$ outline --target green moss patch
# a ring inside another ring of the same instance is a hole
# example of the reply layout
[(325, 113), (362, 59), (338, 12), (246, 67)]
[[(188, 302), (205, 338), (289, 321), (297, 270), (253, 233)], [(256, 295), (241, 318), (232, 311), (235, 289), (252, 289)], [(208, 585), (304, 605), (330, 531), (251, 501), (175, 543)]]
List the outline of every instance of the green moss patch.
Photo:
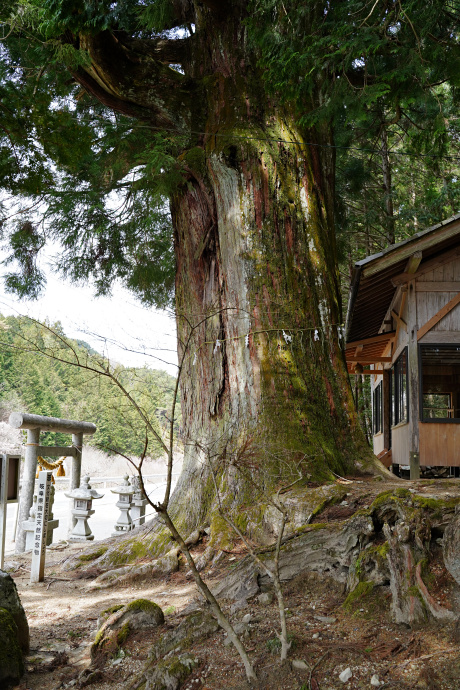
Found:
[(22, 654), (18, 640), (18, 629), (10, 612), (3, 608), (0, 608), (0, 687), (7, 687), (18, 684), (24, 672), (24, 666)]
[(81, 563), (85, 563), (90, 562), (104, 555), (108, 549), (108, 547), (101, 547), (96, 550), (86, 554), (81, 554), (78, 558), (78, 559)]
[(120, 646), (125, 642), (129, 635), (130, 630), (130, 626), (128, 621), (117, 631), (117, 642), (118, 646)]
[(354, 611), (357, 606), (361, 604), (363, 600), (367, 598), (372, 592), (374, 588), (374, 583), (368, 581), (364, 581), (358, 583), (358, 584), (353, 591), (349, 593), (343, 604), (344, 609), (350, 612)]
[(163, 618), (163, 612), (160, 606), (155, 603), (145, 599), (137, 599), (127, 605), (126, 610), (129, 611), (140, 611), (151, 614), (159, 618)]
[(114, 613), (118, 611), (123, 608), (123, 604), (117, 604), (119, 605), (115, 605), (106, 609), (101, 612), (101, 615), (107, 614), (109, 615)]

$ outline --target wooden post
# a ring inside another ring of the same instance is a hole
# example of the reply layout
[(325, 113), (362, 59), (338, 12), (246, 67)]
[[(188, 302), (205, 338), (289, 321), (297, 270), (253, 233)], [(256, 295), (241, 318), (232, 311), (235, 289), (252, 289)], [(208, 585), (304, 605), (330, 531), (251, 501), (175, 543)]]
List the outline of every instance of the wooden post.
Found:
[[(82, 452), (83, 438), (83, 433), (74, 433), (72, 436), (72, 445), (75, 451), (75, 453), (72, 459), (72, 466), (69, 493), (75, 489), (80, 487), (81, 477)], [(69, 538), (78, 520), (74, 516), (72, 511), (74, 507), (74, 503), (73, 499), (70, 498), (69, 505), (68, 534)]]
[(390, 433), (390, 422), (391, 412), (390, 408), (391, 404), (390, 395), (390, 369), (384, 369), (383, 374), (383, 394), (382, 398), (383, 418), (383, 433), (384, 449), (390, 450), (391, 446)]
[(25, 460), (22, 481), (18, 521), (18, 530), (15, 549), (16, 553), (23, 553), (25, 550), (25, 533), (22, 523), (28, 519), (30, 509), (32, 505), (34, 490), (40, 432), (40, 428), (35, 428), (27, 430), (27, 441), (25, 453)]
[(41, 471), (39, 474), (38, 484), (36, 516), (35, 520), (34, 541), (32, 552), (32, 556), (30, 584), (44, 581), (44, 573), (49, 510), (52, 473), (51, 471)]
[(8, 484), (9, 462), (8, 455), (4, 454), (0, 456), (0, 570), (2, 570), (4, 565), (5, 540), (6, 532), (7, 502), (8, 496)]
[(419, 373), (417, 327), (417, 306), (416, 299), (415, 280), (408, 283), (408, 333), (409, 337), (408, 352), (409, 412), (409, 451), (410, 479), (415, 480), (420, 478), (419, 430)]

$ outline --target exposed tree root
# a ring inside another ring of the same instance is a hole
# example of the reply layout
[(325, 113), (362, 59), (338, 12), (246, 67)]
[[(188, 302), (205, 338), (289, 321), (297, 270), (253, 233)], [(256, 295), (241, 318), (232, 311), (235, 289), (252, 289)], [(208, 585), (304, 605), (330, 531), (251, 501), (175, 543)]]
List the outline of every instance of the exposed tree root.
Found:
[[(349, 593), (346, 604), (352, 608), (374, 592), (391, 593), (391, 609), (394, 621), (412, 626), (433, 619), (446, 624), (458, 620), (460, 540), (459, 520), (460, 482), (419, 482), (416, 488), (402, 488), (396, 481), (388, 491), (378, 492), (377, 482), (356, 480), (345, 488), (339, 484), (316, 488), (297, 489), (283, 496), (290, 515), (290, 531), (284, 540), (280, 556), (280, 579), (285, 582), (304, 572), (313, 571), (326, 574), (343, 583)], [(140, 578), (159, 577), (178, 569), (180, 550), (159, 520), (119, 539), (100, 542), (68, 562), (67, 567), (83, 569), (87, 567), (105, 571), (91, 584), (95, 587), (106, 587)], [(219, 597), (235, 601), (250, 598), (270, 585), (265, 573), (249, 556), (240, 560), (214, 593)], [(196, 559), (200, 570), (206, 568), (213, 558), (224, 558), (212, 542), (212, 533), (205, 551)], [(267, 507), (258, 526), (274, 544), (277, 525)], [(443, 568), (448, 580), (448, 594), (436, 594), (436, 573)], [(192, 547), (211, 531), (206, 528), (193, 531), (187, 538), (187, 544)], [(259, 556), (268, 563), (273, 559), (273, 545), (258, 549)], [(341, 520), (342, 511), (350, 516)]]

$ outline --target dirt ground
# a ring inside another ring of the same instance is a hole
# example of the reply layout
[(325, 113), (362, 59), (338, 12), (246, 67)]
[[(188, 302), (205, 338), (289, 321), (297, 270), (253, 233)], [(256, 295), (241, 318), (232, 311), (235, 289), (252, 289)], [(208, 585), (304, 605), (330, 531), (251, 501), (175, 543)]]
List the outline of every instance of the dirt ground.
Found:
[[(305, 661), (306, 669), (293, 669), (290, 663), (280, 667), (275, 630), (279, 627), (276, 603), (262, 605), (256, 600), (232, 614), (232, 622), (239, 622), (245, 615), (250, 614), (249, 632), (244, 641), (260, 679), (260, 687), (267, 690), (352, 690), (371, 687), (432, 690), (460, 690), (460, 629), (458, 624), (440, 627), (433, 625), (410, 629), (392, 624), (389, 615), (390, 593), (387, 587), (376, 588), (373, 594), (346, 610), (343, 606), (346, 595), (343, 586), (328, 578), (311, 574), (299, 577), (285, 586), (289, 630), (292, 641), (290, 660)], [(96, 591), (88, 590), (88, 580), (79, 579), (78, 571), (64, 571), (61, 566), (70, 554), (83, 550), (79, 544), (48, 550), (44, 583), (29, 585), (30, 555), (12, 556), (6, 564), (15, 581), (28, 618), (31, 634), (31, 652), (27, 660), (27, 672), (18, 690), (52, 690), (75, 686), (78, 675), (90, 663), (89, 649), (96, 632), (98, 614), (111, 606), (144, 597), (159, 604), (165, 613), (165, 624), (155, 632), (144, 632), (128, 637), (120, 654), (108, 662), (99, 681), (91, 685), (94, 690), (129, 689), (142, 670), (152, 648), (160, 635), (180, 623), (184, 609), (197, 597), (195, 587), (185, 576), (185, 565), (176, 573), (166, 578)], [(199, 659), (199, 665), (183, 686), (183, 690), (247, 689), (242, 663), (232, 647), (225, 645), (225, 634), (220, 631), (205, 642), (188, 649)], [(454, 583), (444, 568), (439, 547), (439, 558), (435, 560), (435, 577), (430, 592), (440, 603)], [(228, 553), (219, 570), (213, 569), (211, 577), (205, 573), (205, 578), (211, 586), (243, 555), (243, 549), (236, 549), (234, 555)], [(353, 675), (345, 684), (338, 676), (348, 667)], [(371, 685), (372, 676), (378, 676), (381, 685)], [(363, 504), (364, 487), (360, 487), (358, 500)], [(381, 484), (375, 492), (387, 489)], [(328, 519), (336, 518), (331, 510)], [(206, 548), (203, 542), (197, 551)]]

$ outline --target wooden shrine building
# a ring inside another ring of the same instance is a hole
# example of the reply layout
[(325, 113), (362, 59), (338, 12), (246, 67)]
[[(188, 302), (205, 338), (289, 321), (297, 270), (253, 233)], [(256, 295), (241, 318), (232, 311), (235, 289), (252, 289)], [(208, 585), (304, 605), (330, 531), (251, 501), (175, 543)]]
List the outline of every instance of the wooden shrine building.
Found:
[(420, 467), (450, 467), (453, 475), (460, 476), (460, 218), (459, 214), (355, 264), (349, 299), (346, 326), (346, 359), (349, 373), (360, 373), (371, 377), (374, 453), (399, 475), (401, 467), (410, 466), (410, 478), (415, 479), (420, 476)]

